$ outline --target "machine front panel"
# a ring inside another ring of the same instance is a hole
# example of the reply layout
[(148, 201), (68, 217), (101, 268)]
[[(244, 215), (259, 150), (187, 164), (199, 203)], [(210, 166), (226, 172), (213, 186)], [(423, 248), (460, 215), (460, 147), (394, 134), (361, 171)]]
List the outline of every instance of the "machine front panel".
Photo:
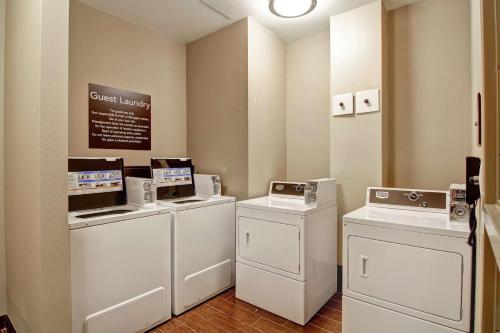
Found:
[(348, 241), (348, 289), (355, 292), (388, 302), (454, 321), (459, 322), (462, 318), (461, 310), (462, 306), (462, 255), (455, 253), (353, 236), (349, 236)]
[(295, 274), (300, 274), (300, 227), (245, 217), (239, 217), (238, 222), (238, 253), (241, 258), (288, 272)]

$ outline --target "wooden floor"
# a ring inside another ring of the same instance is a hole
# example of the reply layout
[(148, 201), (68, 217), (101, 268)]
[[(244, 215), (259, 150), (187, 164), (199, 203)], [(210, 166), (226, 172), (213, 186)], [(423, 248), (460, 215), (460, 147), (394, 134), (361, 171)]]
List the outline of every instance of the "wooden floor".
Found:
[(164, 324), (150, 331), (150, 333), (167, 333), (174, 332), (178, 333), (189, 332), (207, 332), (211, 333), (220, 332), (258, 333), (301, 332), (325, 333), (330, 332), (341, 333), (341, 319), (342, 315), (341, 304), (341, 294), (334, 295), (328, 302), (308, 324), (303, 327), (259, 308), (239, 300), (234, 297), (234, 288), (220, 295), (179, 316), (173, 318)]

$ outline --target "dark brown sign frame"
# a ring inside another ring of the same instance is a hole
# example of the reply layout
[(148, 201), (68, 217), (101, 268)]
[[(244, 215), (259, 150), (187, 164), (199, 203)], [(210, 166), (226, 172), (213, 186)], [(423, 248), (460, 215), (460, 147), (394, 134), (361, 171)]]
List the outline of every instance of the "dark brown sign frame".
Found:
[(139, 93), (91, 83), (88, 84), (89, 114), (89, 148), (106, 149), (135, 150), (151, 150), (151, 96)]

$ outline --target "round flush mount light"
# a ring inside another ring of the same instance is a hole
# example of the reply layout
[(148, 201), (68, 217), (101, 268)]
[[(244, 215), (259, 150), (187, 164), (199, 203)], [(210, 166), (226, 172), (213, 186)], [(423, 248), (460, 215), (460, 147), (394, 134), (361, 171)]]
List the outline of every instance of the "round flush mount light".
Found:
[(269, 10), (275, 15), (281, 18), (295, 18), (303, 16), (311, 12), (315, 8), (317, 4), (317, 0), (269, 0)]

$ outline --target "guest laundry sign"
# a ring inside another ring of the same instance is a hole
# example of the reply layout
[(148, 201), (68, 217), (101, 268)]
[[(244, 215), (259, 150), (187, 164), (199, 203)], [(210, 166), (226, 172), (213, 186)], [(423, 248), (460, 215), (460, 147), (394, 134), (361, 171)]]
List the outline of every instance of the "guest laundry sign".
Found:
[(89, 107), (89, 148), (114, 149), (143, 150), (151, 150), (151, 96), (100, 85), (89, 83), (88, 89)]

